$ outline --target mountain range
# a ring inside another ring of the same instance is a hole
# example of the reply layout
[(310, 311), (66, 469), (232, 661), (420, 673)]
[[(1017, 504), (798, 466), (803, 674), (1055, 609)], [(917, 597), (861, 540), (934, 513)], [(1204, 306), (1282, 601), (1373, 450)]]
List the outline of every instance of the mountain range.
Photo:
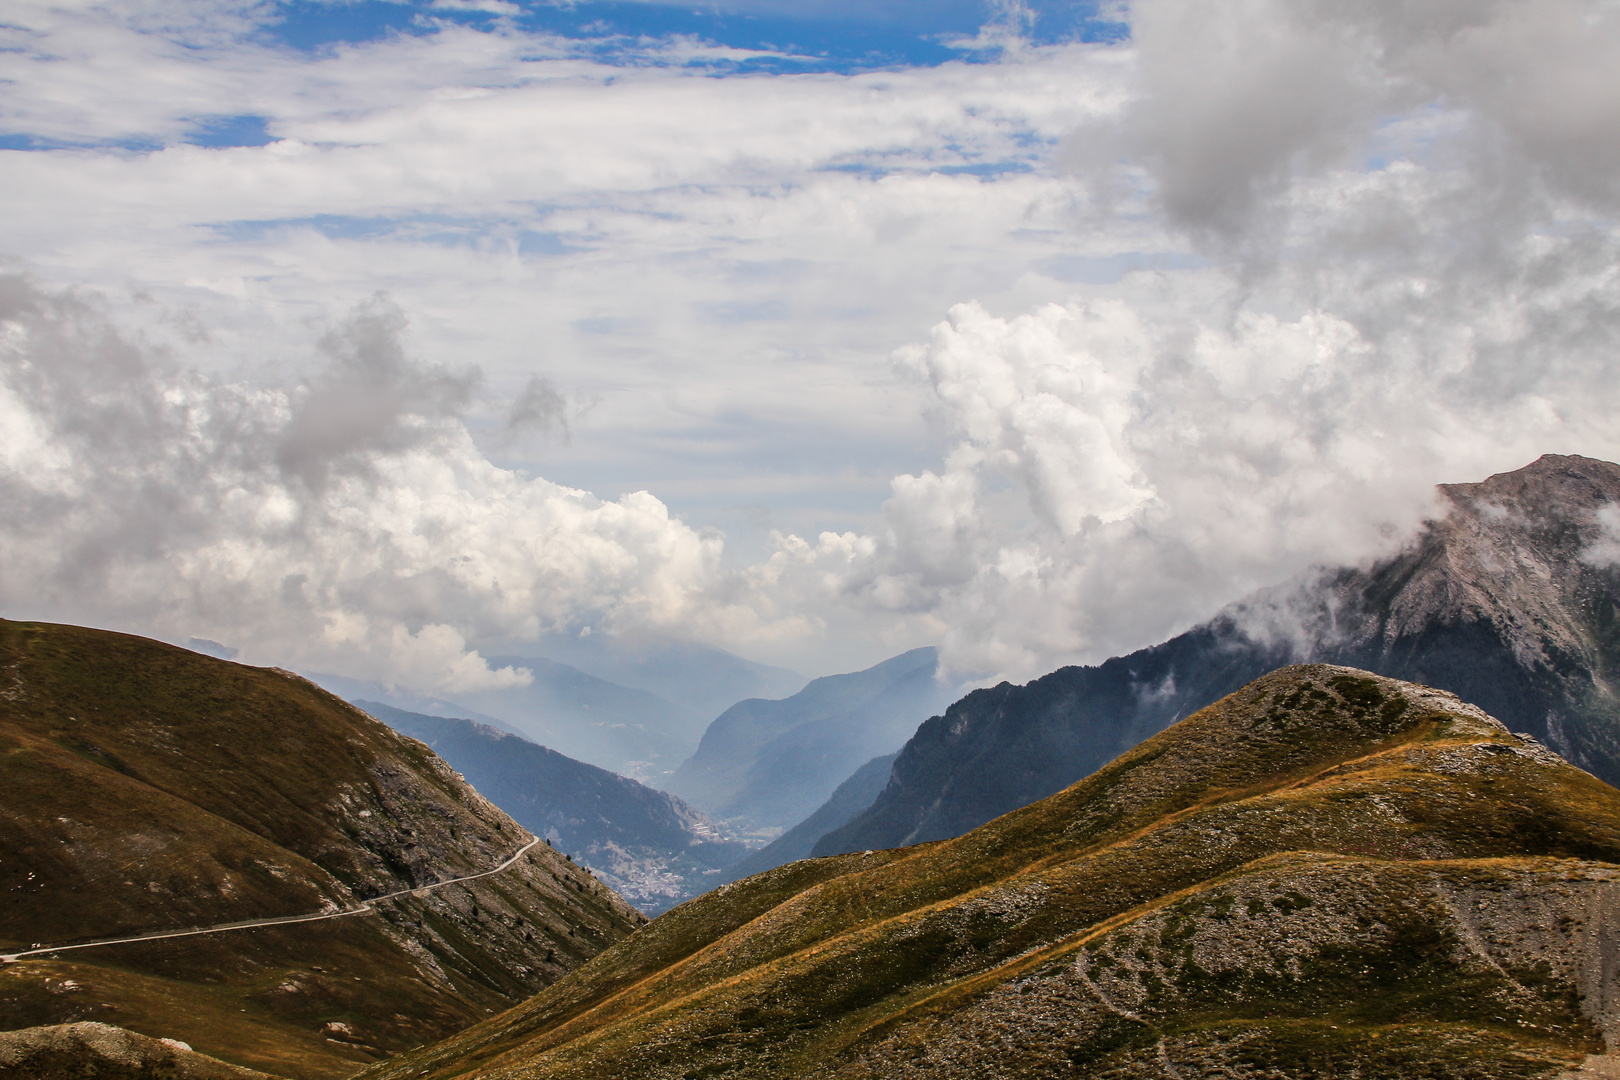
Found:
[[(65, 626), (0, 620), (0, 954), (59, 946), (0, 967), (0, 1030), (94, 1021), (181, 1042), (222, 1061), (300, 1080), (345, 1076), (367, 1062), (444, 1035), (525, 999), (640, 926), (646, 919), (564, 854), (547, 847), (474, 790), (430, 750), (290, 672), (248, 667), (129, 635)], [(303, 917), (314, 921), (67, 949), (82, 942), (238, 922)]]
[(1444, 509), (1401, 552), (1366, 569), (1339, 568), (1256, 595), (1168, 642), (1090, 667), (1066, 667), (1020, 687), (1006, 683), (971, 693), (920, 727), (895, 760), (889, 782), (868, 809), (815, 842), (816, 855), (883, 848), (954, 836), (1068, 786), (1159, 730), (1279, 665), (1301, 661), (1333, 662), (1441, 687), (1478, 704), (1608, 782), (1620, 777), (1620, 466), (1589, 458), (1549, 455), (1518, 471), (1440, 488)]
[(553, 633), (504, 651), (541, 657), (569, 665), (588, 674), (619, 685), (652, 693), (666, 700), (673, 701), (706, 718), (715, 717), (736, 702), (749, 698), (784, 698), (804, 688), (806, 678), (795, 671), (751, 661), (712, 646), (670, 639), (634, 638), (599, 633), (586, 635)]
[(354, 703), (402, 734), (422, 741), (522, 826), (589, 868), (604, 882), (646, 914), (655, 914), (711, 888), (725, 870), (749, 852), (744, 843), (724, 839), (708, 818), (674, 796), (469, 719), (432, 717), (361, 699)]
[(773, 838), (813, 813), (852, 772), (874, 756), (894, 752), (913, 734), (918, 724), (941, 708), (955, 695), (937, 679), (937, 650), (927, 646), (907, 652), (865, 670), (815, 679), (794, 695), (780, 700), (748, 699), (733, 705), (710, 724), (695, 752), (667, 781), (667, 788), (713, 817)]
[(891, 753), (871, 759), (837, 787), (824, 803), (807, 817), (764, 847), (749, 854), (729, 867), (717, 883), (738, 880), (807, 857), (821, 837), (852, 820), (871, 805), (887, 784), (897, 753)]
[(1620, 792), (1451, 694), (1342, 667), (1306, 664), (1272, 672), (1155, 736), (1068, 789), (950, 840), (796, 862), (717, 890), (675, 909), (515, 1009), (364, 1071), (364, 1080), (730, 1078), (1111, 1078), (1214, 1077), (1553, 1078), (1620, 1041)]

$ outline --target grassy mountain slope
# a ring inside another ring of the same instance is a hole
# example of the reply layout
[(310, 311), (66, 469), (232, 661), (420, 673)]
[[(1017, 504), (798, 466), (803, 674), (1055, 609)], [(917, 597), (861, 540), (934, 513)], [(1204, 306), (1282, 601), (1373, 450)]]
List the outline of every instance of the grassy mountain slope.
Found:
[(1343, 664), (1446, 689), (1488, 710), (1516, 730), (1529, 732), (1575, 763), (1610, 782), (1620, 783), (1620, 551), (1613, 538), (1620, 528), (1620, 466), (1587, 458), (1548, 455), (1522, 470), (1440, 489), (1449, 509), (1400, 553), (1368, 569), (1342, 569), (1251, 597), (1211, 621), (1167, 642), (1093, 667), (1067, 667), (1022, 686), (1002, 685), (972, 693), (918, 729), (897, 760), (890, 785), (862, 815), (817, 841), (818, 855), (951, 837), (1063, 788), (1160, 729), (1281, 664), (1309, 661)]
[[(0, 622), (0, 951), (183, 927), (354, 908), (362, 900), (492, 869), (530, 839), (526, 831), (473, 790), (428, 749), (290, 673), (247, 667), (128, 635), (65, 626)], [(222, 1060), (292, 1077), (340, 1076), (389, 1052), (441, 1036), (530, 995), (629, 932), (642, 918), (578, 867), (542, 845), (501, 875), (383, 902), (376, 913), (321, 922), (64, 952), (0, 968), (0, 1028), (95, 1020), (185, 1042)]]
[(710, 889), (721, 871), (748, 852), (741, 842), (722, 840), (712, 823), (703, 815), (671, 795), (471, 720), (424, 716), (363, 699), (355, 703), (401, 733), (423, 741), (521, 825), (594, 870), (608, 886), (651, 915)]
[(916, 726), (949, 700), (949, 692), (934, 679), (938, 653), (931, 647), (909, 651), (863, 671), (815, 679), (795, 695), (778, 701), (752, 699), (737, 703), (709, 725), (696, 752), (669, 778), (668, 789), (719, 819), (734, 820), (765, 829), (787, 829), (802, 820), (824, 802), (854, 770), (874, 756), (895, 751), (916, 730)]
[(802, 861), (721, 889), (674, 910), (525, 1004), (442, 1042), (369, 1069), (365, 1077), (681, 1077), (1124, 1077), (1197, 1076), (1549, 1077), (1620, 1037), (1620, 793), (1448, 694), (1343, 668), (1314, 665), (1278, 670), (1163, 732), (1072, 787), (955, 839), (909, 848)]

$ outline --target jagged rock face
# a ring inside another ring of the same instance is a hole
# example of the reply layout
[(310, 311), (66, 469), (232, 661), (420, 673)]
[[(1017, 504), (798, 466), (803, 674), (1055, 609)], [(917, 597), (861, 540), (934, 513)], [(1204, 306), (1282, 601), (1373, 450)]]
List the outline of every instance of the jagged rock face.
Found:
[(183, 1041), (150, 1038), (101, 1023), (83, 1022), (0, 1032), (0, 1080), (152, 1080), (160, 1077), (166, 1080), (277, 1080), (268, 1074), (234, 1066), (191, 1050)]
[(1620, 466), (1587, 458), (1546, 456), (1529, 467), (1475, 484), (1443, 486), (1451, 511), (1428, 527), (1408, 550), (1368, 572), (1341, 571), (1326, 576), (1320, 589), (1300, 592), (1294, 606), (1307, 610), (1310, 637), (1293, 650), (1445, 686), (1493, 711), (1517, 729), (1532, 732), (1570, 760), (1611, 782), (1620, 782), (1620, 567)]
[(1315, 664), (1278, 670), (1156, 736), (1069, 789), (949, 841), (793, 863), (690, 901), (523, 1006), (439, 1044), (373, 1067), (366, 1080), (477, 1075), (485, 1080), (708, 1077), (783, 1078), (1290, 1077), (1552, 1077), (1620, 1039), (1620, 793), (1450, 694), (1344, 668)]
[(1002, 685), (972, 693), (920, 727), (895, 763), (890, 783), (863, 815), (823, 837), (813, 849), (818, 856), (951, 837), (1060, 789), (1155, 732), (1281, 664), (1310, 660), (1345, 664), (1446, 689), (1480, 705), (1606, 781), (1620, 782), (1620, 545), (1620, 467), (1603, 461), (1548, 455), (1522, 470), (1441, 489), (1449, 509), (1398, 555), (1367, 570), (1340, 569), (1259, 594), (1171, 641), (1092, 667), (1067, 667), (1023, 686)]
[[(290, 673), (245, 667), (126, 635), (70, 627), (0, 622), (0, 951), (225, 922), (356, 908), (363, 900), (490, 870), (531, 838), (527, 832), (477, 793), (428, 749)], [(502, 874), (384, 902), (371, 914), (306, 924), (64, 952), (0, 968), (0, 1028), (95, 1020), (186, 1041), (212, 1056), (292, 1077), (343, 1075), (385, 1053), (438, 1037), (527, 997), (630, 932), (643, 918), (583, 870), (542, 844)]]

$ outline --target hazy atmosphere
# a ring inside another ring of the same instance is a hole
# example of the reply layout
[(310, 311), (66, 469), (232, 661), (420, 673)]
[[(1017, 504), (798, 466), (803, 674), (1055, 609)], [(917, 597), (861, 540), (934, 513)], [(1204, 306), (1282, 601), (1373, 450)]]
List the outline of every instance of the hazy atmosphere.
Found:
[(850, 670), (929, 644), (957, 679), (1024, 678), (1151, 644), (1312, 565), (1367, 562), (1404, 542), (1430, 509), (1435, 483), (1478, 481), (1550, 453), (1620, 456), (1620, 230), (1620, 8), (1597, 0), (1370, 2), (1140, 0), (1128, 5), (731, 0), (699, 9), (630, 2), (251, 3), (117, 0), (86, 6), (12, 0), (0, 25), (0, 613), (228, 645), (243, 659), (453, 695), (524, 684), (526, 669), (487, 663), (550, 633), (696, 641), (811, 675)]

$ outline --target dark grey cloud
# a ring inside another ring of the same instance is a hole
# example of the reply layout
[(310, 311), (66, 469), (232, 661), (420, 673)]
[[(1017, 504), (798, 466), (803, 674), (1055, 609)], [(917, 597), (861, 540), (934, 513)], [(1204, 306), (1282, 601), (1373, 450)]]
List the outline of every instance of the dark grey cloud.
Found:
[(475, 366), (457, 370), (420, 363), (406, 356), (404, 341), (409, 319), (387, 295), (379, 294), (360, 305), (342, 324), (322, 337), (319, 346), (326, 362), (291, 394), (292, 413), (282, 432), (276, 459), (283, 469), (312, 484), (324, 483), (332, 468), (361, 468), (370, 455), (401, 453), (432, 439), (437, 421), (461, 419), (471, 404), (482, 375)]
[(505, 431), (509, 436), (532, 432), (547, 435), (557, 435), (566, 443), (570, 437), (568, 400), (553, 381), (543, 376), (535, 375), (529, 378), (522, 390), (506, 410)]

